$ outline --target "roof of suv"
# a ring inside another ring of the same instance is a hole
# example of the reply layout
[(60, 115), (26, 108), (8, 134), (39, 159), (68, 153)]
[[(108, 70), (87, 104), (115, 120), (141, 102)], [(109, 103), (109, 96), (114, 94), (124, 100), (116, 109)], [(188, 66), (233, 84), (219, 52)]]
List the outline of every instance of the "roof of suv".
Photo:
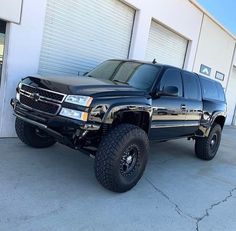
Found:
[(135, 60), (131, 59), (108, 59), (111, 61), (117, 61), (130, 62), (134, 62), (142, 64), (149, 64), (155, 66), (159, 66), (165, 68), (165, 69), (169, 68), (173, 68), (177, 69), (191, 73), (193, 73), (197, 74), (197, 73), (186, 70), (185, 70), (182, 68), (181, 68), (174, 66), (165, 64), (157, 63), (159, 62), (155, 63), (148, 61)]

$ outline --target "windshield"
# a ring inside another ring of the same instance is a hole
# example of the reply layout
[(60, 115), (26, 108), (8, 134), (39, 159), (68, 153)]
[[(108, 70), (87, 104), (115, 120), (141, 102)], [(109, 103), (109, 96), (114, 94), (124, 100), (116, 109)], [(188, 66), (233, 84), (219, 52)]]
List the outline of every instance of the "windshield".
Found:
[(109, 80), (132, 86), (138, 89), (145, 90), (150, 90), (160, 70), (160, 67), (152, 65), (153, 64), (146, 64), (130, 61), (109, 60), (103, 63), (87, 74), (86, 76), (100, 79)]

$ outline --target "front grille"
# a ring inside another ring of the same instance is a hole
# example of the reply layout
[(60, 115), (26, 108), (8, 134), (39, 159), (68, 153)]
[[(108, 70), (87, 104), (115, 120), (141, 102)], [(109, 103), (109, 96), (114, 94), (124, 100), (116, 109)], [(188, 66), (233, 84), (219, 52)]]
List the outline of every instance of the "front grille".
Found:
[(21, 84), (20, 89), (20, 103), (34, 110), (35, 110), (52, 115), (56, 115), (59, 111), (61, 107), (61, 103), (63, 102), (65, 95), (64, 94), (52, 91), (46, 89), (38, 88), (24, 84)]
[(37, 88), (23, 84), (21, 87), (21, 91), (22, 90), (29, 93), (37, 93), (42, 97), (44, 97), (50, 100), (55, 101), (62, 102), (64, 98), (64, 95), (59, 93), (53, 92), (49, 90), (45, 90), (41, 88)]
[(25, 95), (21, 94), (20, 95), (20, 102), (24, 105), (36, 110), (47, 113), (48, 114), (54, 114), (54, 115), (58, 113), (60, 106), (56, 104), (49, 103), (41, 101), (36, 101)]

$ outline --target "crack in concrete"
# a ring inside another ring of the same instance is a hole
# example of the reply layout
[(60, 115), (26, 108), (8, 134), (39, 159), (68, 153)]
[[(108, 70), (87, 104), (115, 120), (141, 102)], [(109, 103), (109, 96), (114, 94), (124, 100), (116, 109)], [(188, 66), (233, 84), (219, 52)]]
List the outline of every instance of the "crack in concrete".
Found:
[(53, 215), (57, 215), (60, 211), (61, 210), (65, 208), (63, 206), (59, 206), (59, 207), (50, 211), (45, 212), (37, 215), (31, 216), (29, 216), (21, 217), (22, 220), (26, 221), (37, 218), (38, 219), (46, 217)]
[(195, 217), (196, 221), (196, 231), (199, 231), (199, 223), (204, 219), (209, 216), (210, 216), (209, 211), (215, 209), (213, 208), (219, 205), (228, 201), (228, 199), (232, 197), (233, 196), (233, 192), (236, 191), (236, 187), (234, 188), (229, 191), (229, 195), (227, 195), (224, 199), (217, 202), (213, 204), (208, 208), (205, 211), (205, 213), (202, 217), (196, 218)]
[(13, 220), (10, 218), (6, 218), (5, 220), (0, 218), (0, 224), (3, 223), (7, 224), (13, 221), (16, 225), (17, 224), (23, 221), (26, 222), (27, 222), (33, 219), (39, 219), (53, 215), (57, 215), (60, 211), (61, 210), (65, 208), (63, 206), (59, 206), (59, 207), (50, 211), (44, 212), (40, 214), (34, 215), (25, 215), (14, 218), (14, 220)]
[(180, 208), (178, 204), (176, 204), (173, 200), (172, 201), (170, 197), (157, 187), (146, 177), (145, 176), (146, 181), (159, 193), (165, 198), (175, 207), (175, 211), (181, 216), (184, 216), (191, 219), (194, 219), (191, 215), (184, 213)]
[(165, 198), (175, 207), (175, 211), (182, 217), (184, 216), (184, 217), (195, 221), (196, 225), (196, 231), (199, 231), (199, 223), (205, 218), (209, 216), (210, 216), (209, 211), (214, 209), (217, 206), (228, 201), (228, 199), (232, 197), (233, 196), (233, 192), (236, 191), (236, 187), (230, 190), (228, 195), (223, 199), (211, 205), (209, 208), (205, 209), (205, 212), (203, 216), (199, 217), (194, 217), (189, 214), (185, 213), (184, 211), (180, 209), (179, 205), (174, 202), (171, 198), (160, 189), (151, 182), (151, 180), (146, 177), (145, 176), (146, 181), (159, 193)]

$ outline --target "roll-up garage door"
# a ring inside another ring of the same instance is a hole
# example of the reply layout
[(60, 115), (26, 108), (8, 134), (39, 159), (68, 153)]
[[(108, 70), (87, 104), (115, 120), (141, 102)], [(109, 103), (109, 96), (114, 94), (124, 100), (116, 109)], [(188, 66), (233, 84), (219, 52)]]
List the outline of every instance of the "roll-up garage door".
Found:
[(63, 75), (67, 74), (72, 75), (88, 71), (99, 63), (107, 59), (114, 58), (127, 58), (128, 56), (135, 12), (135, 10), (118, 0), (48, 0), (47, 7), (44, 32), (40, 59), (39, 70), (39, 74), (59, 74)]
[(234, 67), (230, 76), (229, 82), (228, 85), (226, 92), (227, 108), (227, 115), (226, 124), (229, 125), (236, 125), (236, 91), (236, 67)]
[(161, 25), (153, 21), (152, 20), (150, 31), (147, 49), (146, 52), (146, 59), (147, 61), (151, 61), (155, 58), (159, 64), (160, 63), (167, 64), (183, 68), (187, 48), (188, 42), (188, 40), (173, 32)]

